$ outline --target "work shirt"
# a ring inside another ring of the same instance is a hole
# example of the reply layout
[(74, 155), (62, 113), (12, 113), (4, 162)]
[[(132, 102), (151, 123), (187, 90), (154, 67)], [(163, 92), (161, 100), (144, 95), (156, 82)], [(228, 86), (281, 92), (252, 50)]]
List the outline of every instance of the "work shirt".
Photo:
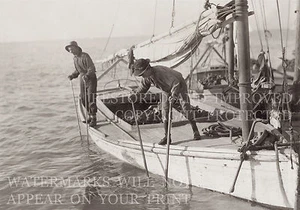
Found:
[[(96, 104), (97, 79), (95, 72), (95, 68), (94, 64), (92, 60), (88, 54), (82, 51), (79, 55), (75, 55), (73, 59), (74, 61), (75, 70), (72, 74), (73, 77), (76, 78), (80, 75), (80, 98), (81, 98), (84, 105), (85, 105), (85, 100), (87, 100), (87, 105), (89, 114), (95, 114), (96, 110), (91, 111), (90, 106), (90, 104)], [(88, 77), (88, 80), (86, 82), (81, 78), (85, 75), (89, 76)]]
[(162, 66), (155, 66), (149, 70), (153, 72), (152, 73), (151, 77), (143, 78), (139, 87), (136, 92), (137, 93), (145, 93), (148, 91), (152, 84), (156, 87), (167, 93), (172, 95), (173, 97), (177, 97), (179, 93), (187, 92), (187, 89), (185, 81), (183, 77), (182, 78), (182, 74), (168, 67)]
[(95, 68), (94, 64), (92, 60), (88, 54), (84, 52), (81, 52), (81, 54), (77, 56), (76, 54), (73, 59), (74, 61), (75, 71), (71, 74), (75, 77), (78, 77), (79, 73), (81, 75), (86, 75), (89, 77), (93, 77), (95, 74)]

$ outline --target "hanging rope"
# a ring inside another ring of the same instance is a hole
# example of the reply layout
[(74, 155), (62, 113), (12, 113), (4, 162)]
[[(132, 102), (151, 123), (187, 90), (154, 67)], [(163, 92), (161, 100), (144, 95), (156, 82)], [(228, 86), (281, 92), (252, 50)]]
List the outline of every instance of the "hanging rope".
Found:
[(175, 12), (175, 0), (173, 0), (173, 4), (172, 13), (171, 28), (175, 27), (174, 26)]

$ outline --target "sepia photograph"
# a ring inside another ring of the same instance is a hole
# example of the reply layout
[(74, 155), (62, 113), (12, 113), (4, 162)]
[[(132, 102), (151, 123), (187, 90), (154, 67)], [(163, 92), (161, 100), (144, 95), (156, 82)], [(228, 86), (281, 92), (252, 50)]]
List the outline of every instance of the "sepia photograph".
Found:
[(0, 151), (0, 210), (200, 210), (277, 210), (281, 209), (300, 210), (300, 0), (0, 0)]

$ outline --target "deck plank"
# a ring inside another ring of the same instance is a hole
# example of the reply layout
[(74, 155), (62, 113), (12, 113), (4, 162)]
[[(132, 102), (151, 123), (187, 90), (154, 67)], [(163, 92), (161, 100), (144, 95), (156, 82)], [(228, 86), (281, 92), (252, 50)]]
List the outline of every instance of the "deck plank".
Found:
[[(193, 133), (190, 124), (181, 125), (172, 128), (172, 145), (176, 145), (194, 147), (212, 147), (233, 148), (237, 148), (240, 146), (241, 138), (233, 137), (237, 144), (232, 143), (230, 137), (222, 137), (214, 138), (206, 136), (201, 131), (203, 127), (208, 127), (211, 123), (202, 122), (197, 124), (198, 128), (200, 132), (202, 139), (200, 140), (193, 140)], [(141, 126), (141, 135), (144, 142), (154, 143), (158, 143), (162, 137), (163, 138), (164, 134), (163, 123), (160, 127), (143, 129), (143, 126)], [(138, 138), (138, 133), (134, 130), (129, 132), (137, 138)]]

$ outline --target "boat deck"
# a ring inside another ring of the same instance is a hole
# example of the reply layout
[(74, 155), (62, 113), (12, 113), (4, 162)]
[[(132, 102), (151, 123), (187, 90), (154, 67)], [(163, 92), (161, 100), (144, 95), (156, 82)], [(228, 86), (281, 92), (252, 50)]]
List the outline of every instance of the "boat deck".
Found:
[[(213, 137), (207, 136), (203, 133), (202, 129), (218, 122), (213, 121), (198, 121), (197, 124), (201, 136), (201, 140), (193, 140), (193, 134), (192, 129), (187, 120), (180, 123), (174, 121), (171, 132), (172, 145), (191, 147), (206, 147), (238, 149), (242, 144), (242, 136), (224, 137)], [(106, 138), (113, 141), (122, 140), (126, 140), (139, 141), (139, 137), (136, 126), (132, 126), (126, 123), (110, 119), (114, 119), (113, 115), (108, 116), (109, 111), (101, 111), (102, 106), (97, 113), (97, 124), (96, 129), (100, 132), (105, 135)], [(139, 125), (142, 141), (153, 144), (157, 143), (164, 137), (164, 132), (163, 123), (155, 124)], [(201, 108), (205, 107), (210, 111), (220, 110), (226, 112), (237, 113), (238, 109), (228, 104), (219, 102), (219, 100), (215, 96), (211, 95), (205, 99), (207, 100), (198, 100), (198, 104)], [(262, 132), (265, 130), (272, 131), (274, 128), (268, 124), (265, 124), (258, 122), (255, 127), (254, 132)], [(222, 123), (226, 125), (232, 126), (237, 128), (242, 127), (242, 120), (238, 117)], [(114, 89), (110, 94), (117, 97), (128, 94), (128, 90), (117, 91)], [(295, 133), (300, 132), (300, 123), (294, 126)], [(286, 133), (284, 135), (287, 139), (289, 134)], [(106, 90), (103, 94), (107, 94)]]
[[(206, 128), (212, 124), (211, 122), (196, 122), (201, 135), (201, 140), (193, 140), (193, 134), (192, 129), (189, 123), (178, 125), (173, 126), (171, 131), (172, 137), (172, 145), (175, 145), (191, 147), (203, 147), (226, 148), (236, 149), (241, 146), (242, 140), (241, 136), (227, 137), (210, 137), (203, 134), (202, 129)], [(128, 140), (139, 141), (139, 137), (136, 126), (130, 131), (126, 130), (119, 125), (118, 122), (108, 122), (102, 114), (98, 112), (97, 117), (98, 121), (96, 129), (103, 133), (108, 139), (113, 140)], [(152, 143), (158, 143), (164, 135), (164, 129), (162, 123), (156, 125), (152, 127), (148, 125), (139, 125), (141, 136), (143, 142)], [(229, 121), (224, 123), (224, 124), (236, 127), (240, 127), (242, 121), (236, 119)], [(262, 123), (258, 123), (255, 130), (257, 132), (261, 132), (265, 129), (271, 129)]]
[[(217, 147), (236, 148), (240, 145), (241, 137), (233, 137), (232, 140), (228, 137), (210, 137), (203, 134), (202, 129), (207, 127), (211, 125), (211, 123), (206, 123), (202, 122), (196, 124), (200, 132), (201, 140), (193, 140), (193, 133), (190, 124), (180, 125), (181, 126), (172, 127), (171, 133), (172, 145), (176, 145), (192, 147), (212, 147), (216, 148)], [(141, 128), (141, 134), (143, 141), (147, 139), (147, 142), (155, 143), (159, 142), (164, 135), (164, 130), (162, 125), (161, 128), (147, 128), (145, 129)], [(134, 135), (138, 138), (137, 132), (130, 132)]]

